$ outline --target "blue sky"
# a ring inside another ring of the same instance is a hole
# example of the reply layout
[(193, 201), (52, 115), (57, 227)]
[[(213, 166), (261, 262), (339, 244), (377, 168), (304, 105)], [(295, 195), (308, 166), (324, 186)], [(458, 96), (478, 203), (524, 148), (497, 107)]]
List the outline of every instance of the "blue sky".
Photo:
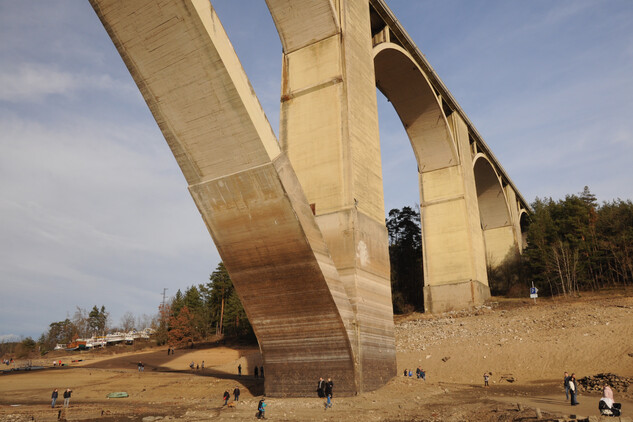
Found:
[[(220, 258), (187, 190), (186, 182), (132, 79), (98, 19), (86, 1), (0, 0), (0, 313), (0, 341), (12, 335), (38, 337), (52, 321), (63, 320), (78, 307), (106, 306), (115, 325), (127, 310), (139, 315), (155, 313), (164, 287), (169, 295), (192, 284), (206, 283)], [(538, 196), (560, 198), (588, 185), (601, 201), (633, 198), (633, 5), (630, 0), (489, 1), (467, 0), (425, 1), (396, 0), (387, 3), (470, 118), (528, 202)], [(263, 0), (224, 0), (213, 2), (274, 129), (278, 133), (281, 60), (281, 44)], [(419, 203), (416, 166), (406, 135), (393, 109), (378, 92), (386, 209)]]

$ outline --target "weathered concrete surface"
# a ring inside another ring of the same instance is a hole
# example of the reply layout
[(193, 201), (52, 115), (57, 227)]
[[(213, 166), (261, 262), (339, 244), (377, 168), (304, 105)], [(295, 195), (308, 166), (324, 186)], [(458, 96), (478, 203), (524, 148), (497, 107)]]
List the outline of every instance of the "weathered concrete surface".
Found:
[[(280, 141), (290, 160), (309, 202), (313, 205), (318, 223), (345, 288), (355, 315), (361, 391), (377, 388), (396, 374), (387, 232), (384, 221), (384, 206), (375, 84), (368, 3), (364, 0), (338, 2), (327, 22), (336, 22), (340, 25), (333, 34), (329, 26), (316, 38), (293, 33), (287, 19), (281, 19), (288, 3), (269, 0), (268, 4), (284, 48)], [(304, 17), (303, 25), (312, 28), (323, 19), (322, 14)], [(293, 2), (293, 8), (306, 3), (315, 5), (321, 2)]]
[(331, 376), (337, 380), (337, 392), (351, 394), (359, 390), (356, 330), (351, 304), (301, 187), (287, 158), (281, 150), (215, 13), (207, 0), (165, 2), (93, 0), (92, 4), (136, 81), (187, 179), (190, 191), (206, 223), (230, 274), (260, 343), (266, 369), (266, 392), (272, 395), (304, 395), (313, 393), (315, 378)]

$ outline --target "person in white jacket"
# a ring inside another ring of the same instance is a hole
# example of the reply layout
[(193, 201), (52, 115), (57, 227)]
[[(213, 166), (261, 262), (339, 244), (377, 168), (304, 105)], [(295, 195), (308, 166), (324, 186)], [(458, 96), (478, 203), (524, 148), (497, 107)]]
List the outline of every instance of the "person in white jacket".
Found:
[(573, 372), (569, 380), (569, 387), (571, 398), (571, 404), (572, 406), (577, 405), (579, 404), (577, 400), (577, 385), (575, 375)]

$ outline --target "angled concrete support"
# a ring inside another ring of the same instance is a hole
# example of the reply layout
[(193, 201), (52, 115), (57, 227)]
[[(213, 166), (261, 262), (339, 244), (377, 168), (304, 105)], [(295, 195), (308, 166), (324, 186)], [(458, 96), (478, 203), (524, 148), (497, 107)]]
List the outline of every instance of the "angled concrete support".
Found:
[[(186, 177), (190, 191), (227, 268), (257, 336), (266, 368), (266, 393), (273, 396), (304, 396), (314, 393), (314, 383), (320, 376), (336, 378), (337, 394), (352, 394), (382, 385), (395, 374), (395, 349), (381, 189), (379, 170), (368, 176), (348, 159), (362, 152), (363, 146), (349, 141), (364, 136), (365, 123), (348, 117), (350, 96), (344, 94), (355, 77), (328, 84), (339, 94), (328, 97), (340, 113), (335, 120), (345, 123), (346, 134), (335, 139), (347, 152), (335, 179), (328, 179), (327, 168), (318, 176), (335, 191), (336, 201), (317, 201), (328, 214), (315, 217), (303, 191), (313, 194), (309, 185), (303, 187), (286, 152), (281, 150), (217, 16), (207, 0), (159, 1), (92, 0), (93, 6), (142, 93)], [(320, 16), (324, 33), (309, 30), (305, 40), (292, 44), (298, 54), (318, 37), (339, 39), (341, 30), (331, 2), (323, 2), (310, 16)], [(280, 12), (275, 17), (285, 25), (279, 32), (291, 38), (298, 28), (295, 17)], [(340, 54), (335, 62), (350, 61), (348, 67), (360, 75), (363, 65)], [(373, 176), (373, 184), (367, 192), (354, 192), (353, 186)], [(344, 13), (360, 13), (363, 5), (359, 2)], [(369, 107), (362, 116), (375, 114), (375, 99)], [(350, 42), (359, 42), (360, 34), (350, 30)], [(282, 2), (281, 9), (270, 8), (274, 13), (297, 4)], [(366, 206), (355, 208), (354, 193)], [(369, 127), (370, 145), (378, 135)], [(283, 125), (285, 134), (293, 129)], [(373, 94), (368, 88), (361, 95)]]

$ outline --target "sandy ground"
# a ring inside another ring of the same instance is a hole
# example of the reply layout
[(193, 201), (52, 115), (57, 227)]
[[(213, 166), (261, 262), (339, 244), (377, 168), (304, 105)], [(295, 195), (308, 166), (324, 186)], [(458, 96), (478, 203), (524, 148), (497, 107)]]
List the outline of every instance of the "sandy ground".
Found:
[[(541, 300), (537, 302), (504, 300), (470, 311), (434, 315), (414, 314), (396, 318), (398, 375), (379, 390), (348, 398), (335, 396), (333, 408), (325, 411), (322, 400), (317, 398), (293, 399), (268, 398), (267, 419), (285, 421), (521, 421), (536, 420), (536, 408), (540, 409), (544, 420), (558, 420), (573, 416), (597, 416), (599, 395), (580, 392), (580, 406), (570, 407), (561, 388), (563, 371), (576, 372), (577, 378), (609, 371), (623, 377), (633, 377), (633, 297), (611, 293), (570, 300)], [(56, 421), (60, 417), (69, 420), (137, 421), (166, 420), (198, 421), (254, 419), (257, 403), (263, 393), (263, 381), (252, 376), (252, 368), (262, 362), (257, 347), (217, 346), (199, 350), (179, 350), (169, 357), (165, 348), (108, 356), (84, 353), (61, 358), (68, 366), (0, 375), (0, 421)], [(633, 414), (633, 386), (629, 391), (615, 391), (616, 401), (623, 402), (624, 416)], [(223, 407), (221, 398), (224, 390), (232, 391), (236, 385), (241, 386), (241, 399), (235, 407)], [(414, 370), (418, 365), (427, 371), (427, 381), (401, 376), (405, 368)], [(61, 415), (62, 392), (66, 387), (73, 390), (70, 408)], [(56, 409), (51, 409), (49, 396), (54, 388), (61, 390)], [(124, 399), (106, 399), (106, 393), (125, 390), (130, 396)], [(483, 374), (492, 371), (491, 387), (483, 388)], [(193, 361), (200, 366), (204, 360), (205, 369), (191, 371), (188, 364)], [(146, 364), (143, 374), (136, 371), (139, 360)], [(237, 376), (237, 364), (242, 364), (244, 376)], [(52, 359), (42, 361), (50, 366)]]

